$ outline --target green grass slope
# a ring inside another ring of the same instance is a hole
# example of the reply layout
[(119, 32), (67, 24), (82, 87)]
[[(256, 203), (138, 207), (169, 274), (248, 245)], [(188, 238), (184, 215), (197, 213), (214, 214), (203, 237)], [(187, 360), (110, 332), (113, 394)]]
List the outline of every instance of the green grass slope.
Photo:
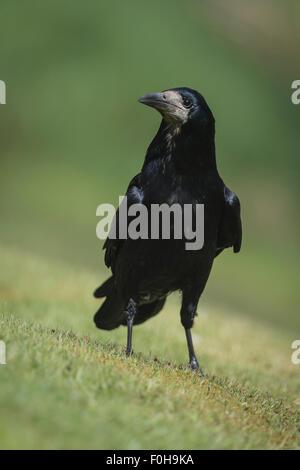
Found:
[(1, 261), (0, 290), (0, 307), (0, 339), (5, 341), (7, 346), (7, 365), (0, 366), (0, 448), (97, 448), (130, 449), (149, 448), (166, 449), (177, 448), (274, 449), (299, 447), (299, 421), (300, 413), (299, 370), (291, 361), (291, 342), (295, 339), (292, 335), (258, 321), (230, 311), (221, 311), (211, 306), (199, 305), (199, 315), (194, 328), (195, 343), (206, 378), (201, 378), (186, 367), (187, 357), (184, 333), (179, 320), (179, 303), (176, 297), (171, 298), (163, 312), (156, 318), (134, 329), (134, 356), (128, 360), (124, 354), (125, 328), (108, 333), (96, 330), (91, 320), (98, 303), (91, 295), (93, 288), (100, 280), (94, 272), (80, 270), (65, 264), (43, 259), (4, 245), (0, 250)]

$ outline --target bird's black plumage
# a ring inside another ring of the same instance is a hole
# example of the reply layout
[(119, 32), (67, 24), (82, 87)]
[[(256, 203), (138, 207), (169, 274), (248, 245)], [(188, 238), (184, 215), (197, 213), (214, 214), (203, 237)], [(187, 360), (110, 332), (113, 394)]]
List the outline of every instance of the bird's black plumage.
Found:
[(131, 341), (132, 325), (141, 323), (158, 313), (162, 308), (169, 293), (179, 289), (182, 293), (181, 322), (185, 328), (189, 350), (191, 368), (199, 368), (194, 352), (190, 332), (196, 312), (199, 299), (204, 289), (211, 270), (214, 258), (226, 248), (233, 247), (234, 252), (239, 252), (241, 245), (242, 233), (239, 201), (236, 195), (225, 186), (217, 171), (215, 152), (215, 121), (212, 113), (203, 97), (197, 91), (186, 88), (178, 88), (142, 97), (139, 101), (157, 109), (163, 117), (159, 130), (148, 148), (142, 170), (130, 183), (126, 194), (128, 207), (139, 202), (150, 208), (152, 204), (194, 204), (204, 204), (204, 246), (199, 250), (186, 250), (185, 244), (186, 240), (144, 239), (107, 239), (105, 243), (105, 264), (112, 269), (112, 276), (94, 292), (96, 297), (107, 297), (94, 318), (97, 327), (110, 330), (122, 325), (128, 325), (128, 335), (127, 354), (131, 352)]

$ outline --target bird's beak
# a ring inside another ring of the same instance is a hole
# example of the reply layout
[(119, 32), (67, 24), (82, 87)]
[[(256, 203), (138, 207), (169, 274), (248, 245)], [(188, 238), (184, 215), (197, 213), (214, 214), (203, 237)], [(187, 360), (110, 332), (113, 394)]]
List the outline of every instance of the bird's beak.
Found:
[(154, 93), (145, 95), (138, 99), (139, 102), (156, 109), (161, 112), (169, 112), (175, 106), (171, 104), (173, 103), (168, 102), (167, 98), (165, 94), (160, 92), (161, 93)]
[(154, 108), (162, 114), (163, 118), (170, 122), (183, 123), (187, 121), (188, 111), (183, 107), (180, 94), (173, 90), (167, 90), (163, 92), (154, 93), (142, 96), (138, 101), (146, 105)]

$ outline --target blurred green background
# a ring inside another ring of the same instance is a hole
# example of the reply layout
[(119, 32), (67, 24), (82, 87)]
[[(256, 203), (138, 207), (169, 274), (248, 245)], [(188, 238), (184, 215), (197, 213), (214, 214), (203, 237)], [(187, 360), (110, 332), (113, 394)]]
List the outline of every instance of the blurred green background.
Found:
[(238, 194), (241, 201), (244, 232), (243, 250), (238, 257), (229, 252), (218, 258), (202, 301), (258, 317), (290, 331), (300, 330), (299, 299), (299, 217), (298, 196), (300, 107), (291, 104), (291, 82), (299, 78), (299, 3), (290, 1), (169, 1), (84, 1), (66, 0), (24, 1), (4, 0), (1, 5), (0, 79), (7, 83), (7, 104), (0, 106), (0, 145), (1, 151), (0, 184), (1, 244), (40, 254), (46, 259), (62, 259), (81, 270), (86, 269), (99, 273), (99, 280), (109, 274), (104, 266), (100, 240), (96, 239), (96, 207), (103, 202), (117, 203), (119, 195), (124, 194), (130, 179), (140, 170), (146, 150), (160, 123), (159, 115), (137, 103), (137, 98), (143, 94), (179, 86), (194, 87), (205, 96), (215, 115), (217, 132), (216, 137), (218, 168), (226, 184)]

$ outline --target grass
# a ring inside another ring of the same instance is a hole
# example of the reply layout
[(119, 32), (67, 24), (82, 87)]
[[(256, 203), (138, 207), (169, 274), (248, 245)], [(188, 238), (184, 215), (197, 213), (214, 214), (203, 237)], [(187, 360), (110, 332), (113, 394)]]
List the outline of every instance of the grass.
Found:
[(134, 357), (126, 359), (124, 353), (125, 332), (124, 328), (109, 333), (96, 330), (91, 319), (98, 303), (91, 296), (92, 290), (101, 279), (94, 273), (38, 257), (4, 245), (0, 249), (1, 260), (0, 291), (1, 298), (0, 337), (7, 345), (7, 366), (0, 366), (0, 399), (1, 405), (0, 448), (33, 448), (36, 449), (57, 448), (168, 449), (175, 448), (274, 449), (299, 448), (299, 422), (300, 412), (299, 370), (291, 361), (293, 335), (270, 324), (229, 311), (224, 312), (204, 303), (199, 305), (199, 315), (194, 330), (195, 343), (206, 378), (201, 378), (186, 367), (187, 355), (184, 334), (179, 321), (178, 297), (171, 297), (162, 315), (134, 329)]

